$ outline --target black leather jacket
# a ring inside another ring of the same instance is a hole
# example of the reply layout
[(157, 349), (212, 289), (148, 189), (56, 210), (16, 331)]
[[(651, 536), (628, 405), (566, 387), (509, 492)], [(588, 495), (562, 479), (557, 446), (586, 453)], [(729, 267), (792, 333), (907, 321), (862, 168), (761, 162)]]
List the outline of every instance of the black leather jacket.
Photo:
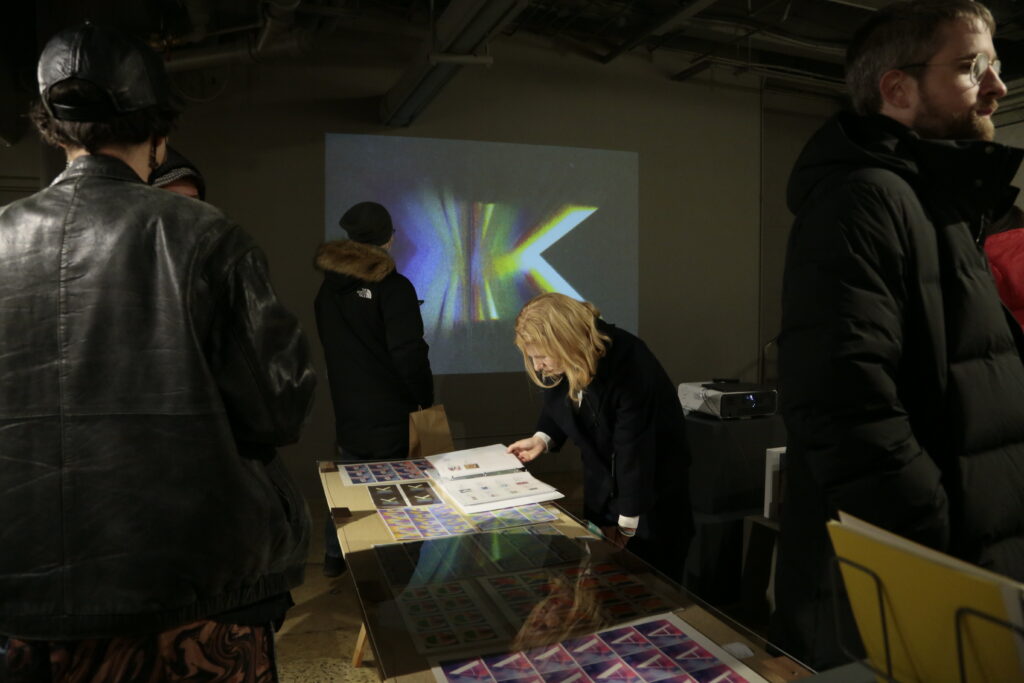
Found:
[(63, 639), (152, 632), (257, 602), (301, 583), (309, 535), (308, 509), (275, 454), (274, 446), (295, 441), (310, 407), (315, 381), (305, 340), (294, 316), (279, 303), (270, 284), (264, 256), (249, 236), (211, 205), (144, 185), (128, 166), (108, 156), (84, 156), (75, 161), (48, 189), (0, 209), (0, 526), (0, 633), (27, 638)]

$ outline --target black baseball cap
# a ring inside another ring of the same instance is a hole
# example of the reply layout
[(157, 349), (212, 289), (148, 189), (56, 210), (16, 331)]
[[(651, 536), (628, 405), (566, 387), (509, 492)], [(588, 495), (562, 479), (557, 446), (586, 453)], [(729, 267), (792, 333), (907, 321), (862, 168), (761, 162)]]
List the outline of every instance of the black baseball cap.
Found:
[[(37, 74), (43, 107), (56, 119), (72, 121), (105, 121), (117, 115), (154, 107), (178, 111), (182, 108), (177, 97), (173, 94), (163, 62), (157, 54), (143, 42), (118, 30), (88, 22), (62, 31), (51, 38), (44, 48), (39, 60)], [(49, 96), (53, 85), (69, 80), (80, 80), (90, 83), (107, 95), (106, 100), (83, 102), (53, 102)]]

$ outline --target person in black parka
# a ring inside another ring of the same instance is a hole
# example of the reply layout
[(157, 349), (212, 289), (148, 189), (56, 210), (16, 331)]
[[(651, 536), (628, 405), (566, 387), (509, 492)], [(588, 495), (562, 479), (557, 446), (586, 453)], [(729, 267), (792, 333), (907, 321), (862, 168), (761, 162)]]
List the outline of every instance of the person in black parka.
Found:
[(550, 450), (557, 450), (569, 438), (580, 448), (583, 461), (585, 518), (602, 529), (608, 540), (633, 552), (676, 582), (682, 582), (685, 559), (694, 528), (689, 497), (688, 473), (690, 460), (682, 410), (673, 383), (643, 340), (600, 319), (595, 306), (557, 293), (540, 294), (525, 305), (515, 321), (515, 338), (530, 378), (544, 389), (544, 404), (535, 436), (512, 443), (507, 449), (525, 463)]
[(324, 272), (324, 281), (315, 300), (316, 323), (325, 354), (334, 413), (339, 454), (346, 459), (401, 459), (408, 455), (408, 413), (433, 404), (433, 383), (417, 295), (411, 282), (398, 272), (388, 251), (394, 232), (390, 216), (383, 205), (365, 201), (350, 208), (339, 221), (351, 239), (329, 242), (318, 248), (315, 265)]
[[(788, 436), (772, 641), (817, 669), (846, 661), (838, 645), (830, 577), (832, 553), (825, 522), (842, 510), (901, 535), (1018, 580), (1024, 580), (1024, 376), (1020, 329), (1002, 306), (979, 244), (988, 222), (1006, 212), (1018, 191), (1010, 186), (1023, 151), (993, 143), (991, 115), (1005, 91), (991, 37), (994, 27), (990, 12), (977, 2), (955, 1), (895, 3), (884, 8), (854, 37), (847, 56), (847, 75), (857, 112), (838, 113), (811, 138), (795, 165), (788, 188), (789, 206), (796, 216), (788, 246), (784, 276), (780, 346), (780, 395)], [(855, 634), (847, 605), (840, 603), (847, 630)]]
[[(433, 405), (433, 382), (417, 295), (411, 282), (397, 271), (389, 251), (395, 231), (388, 210), (376, 202), (361, 202), (350, 208), (338, 222), (351, 239), (326, 242), (316, 252), (315, 267), (324, 272), (324, 280), (315, 300), (315, 318), (326, 361), (335, 420), (338, 458), (353, 460), (385, 460), (406, 458), (409, 450), (409, 413)], [(341, 574), (345, 567), (332, 518), (328, 516), (325, 529), (326, 550), (323, 574), (331, 577)]]

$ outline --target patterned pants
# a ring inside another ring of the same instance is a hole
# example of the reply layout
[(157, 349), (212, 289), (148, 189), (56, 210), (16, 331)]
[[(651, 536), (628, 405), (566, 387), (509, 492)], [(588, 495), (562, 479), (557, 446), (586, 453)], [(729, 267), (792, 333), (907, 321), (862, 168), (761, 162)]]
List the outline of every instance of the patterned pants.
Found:
[(26, 641), (0, 636), (0, 683), (155, 683), (197, 681), (208, 683), (278, 683), (273, 646), (273, 629), (270, 624), (259, 626), (224, 624), (208, 620), (201, 620), (153, 635), (70, 641)]

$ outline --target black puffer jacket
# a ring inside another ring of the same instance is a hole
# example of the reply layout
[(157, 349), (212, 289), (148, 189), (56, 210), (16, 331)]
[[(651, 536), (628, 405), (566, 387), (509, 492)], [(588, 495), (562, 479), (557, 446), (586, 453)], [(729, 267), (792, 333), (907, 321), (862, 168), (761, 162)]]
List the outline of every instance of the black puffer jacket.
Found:
[(337, 443), (352, 456), (365, 459), (402, 458), (408, 453), (408, 413), (433, 404), (433, 383), (417, 295), (411, 282), (395, 270), (395, 263), (386, 250), (380, 247), (348, 240), (339, 240), (322, 245), (316, 255), (315, 266), (324, 272), (324, 280), (315, 301), (317, 327), (324, 350), (335, 417)]
[(917, 541), (1024, 581), (1024, 374), (1016, 332), (1000, 302), (978, 242), (986, 221), (1005, 212), (1017, 192), (1008, 185), (1021, 161), (1022, 151), (987, 142), (925, 141), (888, 117), (841, 114), (826, 124), (805, 147), (789, 182), (789, 205), (797, 217), (790, 237), (784, 278), (782, 334), (780, 340), (780, 395), (789, 436), (777, 591), (776, 640), (813, 664), (837, 662), (828, 589), (829, 553), (825, 521), (841, 509)]
[(156, 631), (254, 603), (301, 583), (310, 525), (305, 504), (275, 454), (273, 446), (295, 441), (309, 408), (315, 383), (306, 343), (293, 316), (275, 299), (263, 255), (250, 238), (210, 205), (144, 185), (128, 166), (109, 156), (83, 156), (47, 189), (0, 209), (0, 477), (0, 634), (46, 639), (69, 639)]

